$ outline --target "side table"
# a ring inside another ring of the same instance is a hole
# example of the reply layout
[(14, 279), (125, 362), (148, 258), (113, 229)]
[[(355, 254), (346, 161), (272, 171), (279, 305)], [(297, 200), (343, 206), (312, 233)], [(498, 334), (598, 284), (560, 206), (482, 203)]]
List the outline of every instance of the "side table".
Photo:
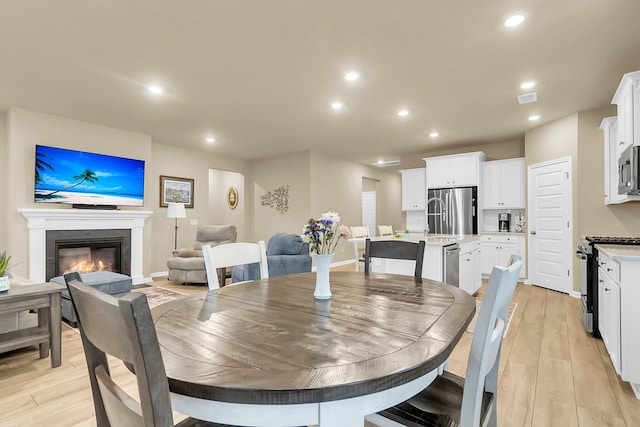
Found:
[(0, 293), (0, 314), (9, 313), (14, 313), (27, 310), (37, 310), (38, 316), (38, 326), (21, 329), (0, 335), (0, 353), (37, 344), (39, 345), (40, 358), (47, 358), (51, 349), (51, 363), (52, 369), (61, 365), (61, 293), (66, 287), (53, 283), (46, 283), (11, 287), (7, 292)]

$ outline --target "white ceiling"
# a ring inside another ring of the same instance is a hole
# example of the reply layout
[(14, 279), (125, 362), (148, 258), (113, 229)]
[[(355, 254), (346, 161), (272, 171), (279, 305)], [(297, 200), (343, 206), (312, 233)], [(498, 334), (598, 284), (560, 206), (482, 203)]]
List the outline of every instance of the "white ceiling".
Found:
[[(526, 130), (569, 114), (608, 105), (623, 73), (640, 69), (640, 0), (493, 0), (489, 1), (365, 0), (0, 0), (0, 111), (15, 106), (152, 135), (154, 141), (253, 160), (311, 148), (362, 163), (401, 158), (400, 155), (457, 146), (522, 139)], [(518, 106), (516, 96), (526, 92), (518, 87), (525, 80), (537, 80), (538, 103)], [(513, 29), (503, 27), (504, 19), (518, 11), (526, 16), (525, 24)], [(344, 72), (356, 68), (362, 77), (354, 84), (343, 80)], [(163, 86), (166, 94), (156, 97), (145, 89), (150, 82)], [(329, 107), (336, 98), (344, 102), (345, 108), (337, 113)], [(406, 119), (395, 115), (401, 107), (412, 112)], [(543, 117), (535, 124), (526, 119), (535, 112)], [(209, 134), (219, 139), (212, 145), (203, 140)], [(436, 129), (441, 135), (433, 141), (427, 134)]]

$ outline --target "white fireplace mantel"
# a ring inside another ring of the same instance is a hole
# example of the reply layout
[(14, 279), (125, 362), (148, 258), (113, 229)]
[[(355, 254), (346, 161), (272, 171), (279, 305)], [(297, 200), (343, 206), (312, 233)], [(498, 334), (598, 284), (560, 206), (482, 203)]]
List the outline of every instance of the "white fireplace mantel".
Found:
[(89, 210), (73, 209), (33, 209), (26, 208), (17, 210), (27, 219), (27, 224), (29, 236), (29, 273), (30, 279), (36, 282), (44, 282), (46, 278), (46, 230), (79, 230), (102, 229), (131, 229), (131, 275), (133, 284), (139, 284), (144, 282), (143, 267), (143, 244), (144, 238), (143, 231), (146, 218), (151, 215), (152, 211)]

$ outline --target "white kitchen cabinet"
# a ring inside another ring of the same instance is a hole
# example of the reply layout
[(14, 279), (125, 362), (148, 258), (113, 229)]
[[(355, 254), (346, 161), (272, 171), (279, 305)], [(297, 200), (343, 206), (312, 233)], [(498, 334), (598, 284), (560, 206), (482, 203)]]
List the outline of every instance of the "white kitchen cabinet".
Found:
[(482, 164), (483, 186), (483, 209), (525, 209), (525, 162), (524, 158), (511, 159), (485, 162)]
[(617, 186), (618, 182), (618, 155), (616, 135), (617, 129), (617, 117), (609, 117), (602, 120), (600, 128), (604, 133), (604, 201), (606, 205), (618, 203), (622, 202), (627, 196), (619, 196)]
[(605, 271), (606, 267), (600, 266), (598, 274), (598, 320), (598, 326), (602, 339), (609, 354), (616, 372), (620, 375), (620, 287)]
[(618, 204), (633, 201), (640, 201), (640, 196), (634, 195), (631, 196), (618, 194), (618, 183), (619, 179), (618, 164), (618, 160), (620, 152), (617, 138), (619, 118), (615, 117), (609, 117), (602, 120), (600, 128), (604, 133), (604, 200), (605, 204)]
[(616, 141), (618, 154), (631, 145), (640, 145), (640, 71), (624, 74), (613, 98), (612, 103), (617, 105), (618, 129), (616, 136)]
[(427, 188), (442, 188), (468, 186), (477, 186), (479, 182), (480, 161), (484, 161), (485, 157), (484, 153), (480, 152), (425, 158), (426, 166), (426, 182)]
[(465, 243), (460, 245), (459, 264), (459, 287), (472, 295), (476, 293), (480, 288), (482, 284), (481, 259), (480, 255), (481, 253), (480, 244), (478, 240), (473, 242)]
[(640, 246), (602, 245), (596, 245), (598, 252), (598, 306), (599, 314), (598, 327), (615, 369), (622, 379), (630, 383), (636, 397), (640, 400), (640, 341), (638, 337), (638, 325), (640, 325), (640, 311), (637, 307), (640, 303), (640, 286), (638, 286), (638, 277), (640, 277)]
[(494, 266), (506, 266), (511, 255), (520, 255), (523, 260), (523, 266), (520, 271), (519, 278), (524, 280), (526, 273), (525, 235), (507, 234), (485, 234), (481, 235), (480, 240), (481, 250), (480, 250), (482, 270), (483, 275), (489, 276)]
[(425, 168), (417, 168), (413, 169), (400, 170), (402, 177), (402, 211), (424, 211), (425, 207), (426, 193), (425, 172)]

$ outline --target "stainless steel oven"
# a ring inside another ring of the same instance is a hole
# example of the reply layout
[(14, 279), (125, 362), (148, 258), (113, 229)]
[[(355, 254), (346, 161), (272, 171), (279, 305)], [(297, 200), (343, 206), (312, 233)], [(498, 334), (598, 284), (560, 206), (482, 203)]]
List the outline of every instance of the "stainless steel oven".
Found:
[(640, 238), (628, 237), (606, 237), (586, 236), (583, 240), (577, 244), (576, 257), (580, 260), (581, 270), (581, 274), (580, 278), (581, 288), (582, 313), (585, 329), (597, 338), (601, 337), (598, 327), (599, 314), (598, 305), (598, 265), (597, 260), (598, 254), (598, 250), (595, 246), (599, 244), (634, 245), (640, 245)]
[(593, 333), (593, 309), (592, 302), (590, 305), (588, 300), (589, 296), (588, 287), (588, 260), (591, 253), (589, 244), (586, 246), (578, 242), (576, 256), (580, 261), (580, 287), (581, 293), (582, 315), (585, 330), (590, 333)]

